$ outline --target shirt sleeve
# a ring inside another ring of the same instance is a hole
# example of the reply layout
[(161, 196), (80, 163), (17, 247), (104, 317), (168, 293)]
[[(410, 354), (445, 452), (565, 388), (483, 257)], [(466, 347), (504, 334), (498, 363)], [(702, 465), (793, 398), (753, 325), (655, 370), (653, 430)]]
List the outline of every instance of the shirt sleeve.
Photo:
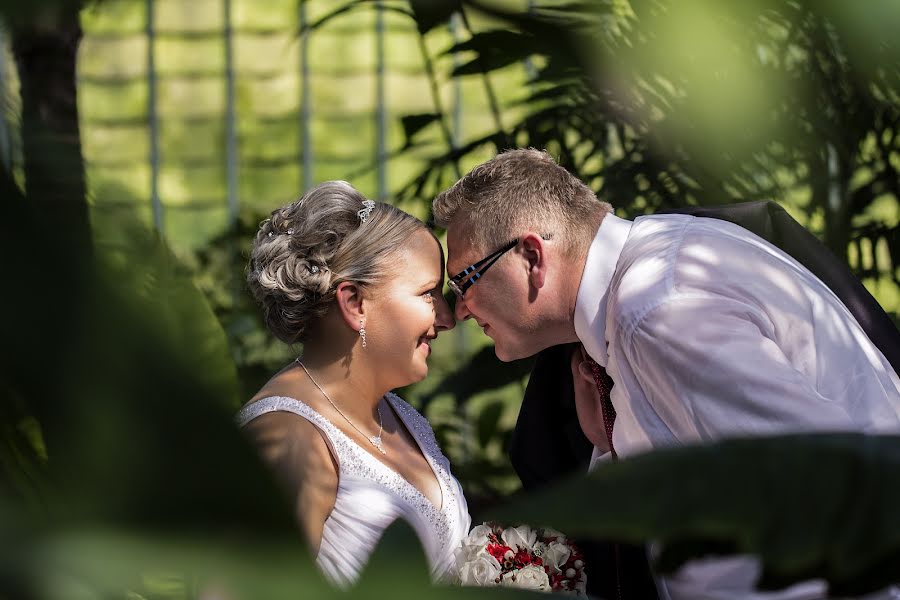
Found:
[(814, 387), (816, 363), (814, 351), (788, 357), (780, 348), (772, 324), (760, 310), (742, 301), (718, 296), (674, 297), (646, 314), (623, 342), (623, 350), (636, 384), (658, 416), (678, 438), (687, 441), (735, 436), (758, 435), (821, 430), (846, 430), (852, 423), (844, 407), (819, 394)]

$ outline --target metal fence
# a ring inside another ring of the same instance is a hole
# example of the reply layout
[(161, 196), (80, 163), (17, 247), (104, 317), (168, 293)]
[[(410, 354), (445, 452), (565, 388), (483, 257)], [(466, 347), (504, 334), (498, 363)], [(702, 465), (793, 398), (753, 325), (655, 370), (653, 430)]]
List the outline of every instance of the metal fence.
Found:
[[(423, 42), (412, 19), (373, 1), (310, 29), (341, 4), (329, 0), (111, 0), (91, 5), (82, 14), (84, 36), (79, 52), (78, 83), (82, 141), (93, 213), (126, 211), (158, 229), (174, 247), (198, 248), (244, 213), (263, 214), (295, 197), (315, 183), (329, 179), (347, 179), (370, 197), (391, 201), (391, 193), (419, 171), (430, 152), (447, 142), (437, 134), (421, 136), (425, 144), (398, 155), (404, 141), (400, 115), (435, 112), (434, 90), (421, 55), (424, 48), (436, 67), (438, 103), (448, 112), (453, 142), (492, 127), (490, 100), (478, 79), (468, 82), (446, 77), (458, 58), (442, 54), (461, 33), (447, 29), (431, 32)], [(0, 157), (14, 167), (16, 148), (6, 118), (0, 126)], [(501, 90), (520, 90), (524, 66), (510, 68), (508, 85), (499, 84)], [(8, 51), (0, 75), (4, 88), (12, 81)], [(420, 214), (422, 206), (403, 206)]]

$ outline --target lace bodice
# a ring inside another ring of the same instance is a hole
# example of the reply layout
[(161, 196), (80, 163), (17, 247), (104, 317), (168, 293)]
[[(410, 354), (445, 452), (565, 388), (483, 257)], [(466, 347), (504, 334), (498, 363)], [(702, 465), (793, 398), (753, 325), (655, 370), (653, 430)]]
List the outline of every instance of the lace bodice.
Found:
[(453, 551), (469, 530), (470, 520), (465, 499), (458, 481), (451, 475), (449, 462), (440, 450), (430, 425), (422, 415), (395, 394), (389, 393), (385, 397), (415, 440), (435, 475), (441, 489), (441, 506), (437, 507), (406, 479), (362, 448), (327, 419), (300, 400), (280, 396), (261, 399), (243, 408), (235, 418), (241, 427), (264, 413), (276, 411), (292, 412), (308, 420), (322, 432), (338, 465), (339, 482), (334, 508), (326, 521), (317, 561), (318, 565), (333, 582), (345, 586), (354, 582), (386, 527), (397, 518), (403, 518), (411, 524), (421, 539), (430, 563), (434, 580), (444, 578), (453, 570)]

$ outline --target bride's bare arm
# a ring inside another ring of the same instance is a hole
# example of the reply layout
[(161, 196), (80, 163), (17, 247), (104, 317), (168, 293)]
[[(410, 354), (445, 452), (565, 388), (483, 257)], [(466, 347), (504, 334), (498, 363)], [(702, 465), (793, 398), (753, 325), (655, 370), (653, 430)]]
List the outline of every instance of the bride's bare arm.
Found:
[(286, 412), (272, 412), (260, 416), (246, 425), (244, 431), (258, 450), (263, 460), (271, 469), (288, 494), (296, 513), (298, 523), (315, 556), (318, 552), (325, 522), (334, 507), (338, 483), (338, 467), (320, 431), (306, 419)]

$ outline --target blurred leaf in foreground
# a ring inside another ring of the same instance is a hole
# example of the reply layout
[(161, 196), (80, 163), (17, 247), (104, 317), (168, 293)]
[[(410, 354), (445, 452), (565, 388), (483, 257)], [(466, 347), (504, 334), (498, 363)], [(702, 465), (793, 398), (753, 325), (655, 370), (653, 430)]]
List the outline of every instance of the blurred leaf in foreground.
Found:
[(690, 559), (714, 554), (753, 553), (759, 556), (763, 570), (758, 585), (761, 589), (776, 589), (805, 579), (820, 578), (828, 582), (831, 595), (856, 595), (874, 591), (900, 581), (900, 441), (900, 436), (868, 436), (860, 434), (814, 434), (730, 440), (710, 445), (658, 451), (602, 466), (586, 477), (572, 479), (497, 511), (496, 520), (551, 526), (575, 537), (613, 539), (639, 543), (655, 540), (663, 545), (657, 568), (669, 573)]

